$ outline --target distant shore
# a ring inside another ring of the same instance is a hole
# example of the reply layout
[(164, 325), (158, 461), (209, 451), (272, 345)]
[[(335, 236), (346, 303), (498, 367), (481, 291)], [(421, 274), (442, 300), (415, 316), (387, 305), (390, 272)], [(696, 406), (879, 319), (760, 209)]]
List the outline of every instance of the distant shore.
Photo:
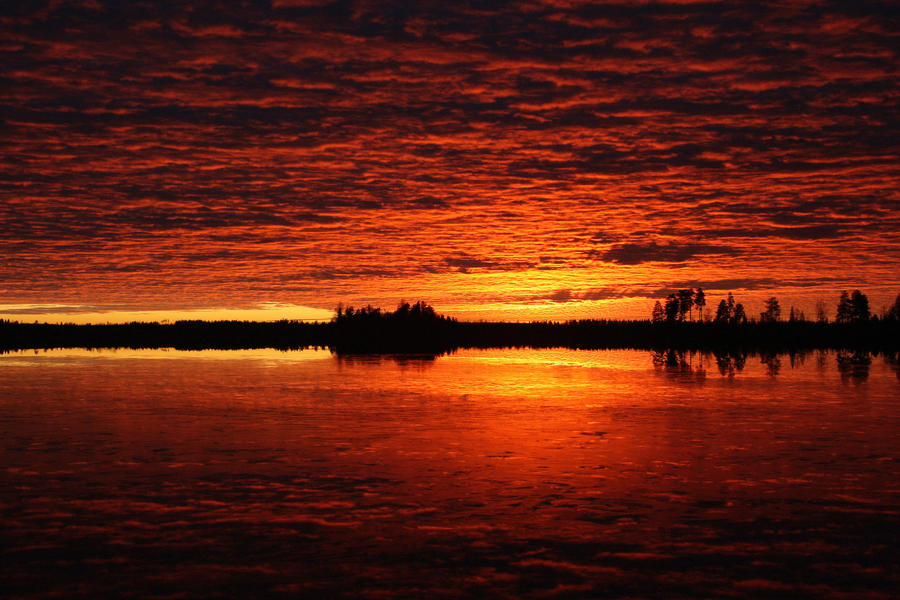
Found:
[(0, 351), (61, 348), (170, 348), (191, 350), (271, 348), (287, 350), (314, 347), (328, 348), (339, 354), (372, 353), (422, 353), (441, 354), (464, 348), (500, 348), (509, 347), (593, 349), (684, 350), (716, 351), (777, 352), (824, 349), (894, 352), (900, 350), (900, 321), (870, 321), (862, 323), (825, 323), (805, 321), (752, 322), (741, 324), (700, 322), (656, 323), (644, 321), (587, 320), (560, 322), (461, 322), (432, 314), (398, 318), (388, 313), (337, 318), (329, 322), (309, 323), (294, 321), (264, 322), (240, 321), (181, 321), (169, 324), (152, 323), (104, 324), (47, 324), (0, 321)]

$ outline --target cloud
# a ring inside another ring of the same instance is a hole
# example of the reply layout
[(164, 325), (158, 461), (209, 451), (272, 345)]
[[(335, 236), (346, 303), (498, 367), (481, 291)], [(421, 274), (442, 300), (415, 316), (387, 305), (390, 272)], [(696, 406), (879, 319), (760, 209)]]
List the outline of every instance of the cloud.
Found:
[(826, 240), (844, 237), (851, 231), (860, 228), (848, 225), (843, 226), (836, 223), (831, 224), (813, 225), (794, 227), (772, 227), (762, 228), (758, 227), (736, 228), (710, 228), (704, 232), (704, 237), (715, 238), (747, 237), (752, 238), (779, 238), (791, 240)]
[(575, 304), (585, 301), (614, 300), (640, 298), (650, 298), (665, 297), (669, 292), (660, 296), (660, 291), (625, 285), (626, 286), (606, 286), (590, 288), (580, 292), (566, 288), (557, 289), (548, 294), (535, 295), (528, 298), (529, 301), (551, 301), (557, 303), (571, 303)]
[(625, 286), (621, 287), (613, 286), (604, 286), (606, 287), (591, 288), (580, 295), (580, 299), (587, 300), (612, 300), (625, 298), (644, 297), (649, 297), (649, 292), (644, 289)]
[(601, 261), (627, 265), (635, 265), (647, 262), (684, 262), (699, 256), (711, 255), (724, 256), (735, 256), (741, 253), (731, 247), (711, 244), (693, 243), (651, 243), (628, 243), (616, 244), (598, 255)]
[(474, 269), (481, 270), (521, 270), (531, 265), (524, 261), (512, 261), (507, 257), (503, 257), (499, 259), (493, 260), (475, 257), (465, 253), (460, 253), (454, 256), (444, 258), (443, 262), (446, 266), (451, 267), (461, 273), (467, 273)]
[[(101, 305), (76, 305), (54, 304), (0, 304), (0, 314), (17, 316), (23, 315), (63, 314), (72, 313), (78, 313), (102, 311), (105, 307)], [(124, 311), (134, 307), (122, 307)]]
[(573, 295), (571, 290), (567, 289), (559, 289), (552, 293), (549, 297), (549, 299), (555, 302), (566, 302), (572, 299)]
[(496, 268), (500, 263), (464, 256), (461, 257), (449, 257), (444, 259), (444, 262), (449, 266), (461, 269), (480, 268)]
[(887, 288), (900, 285), (894, 268), (900, 257), (900, 149), (895, 7), (890, 3), (660, 2), (350, 3), (288, 0), (272, 3), (214, 3), (202, 11), (190, 3), (60, 3), (15, 5), (0, 20), (0, 58), (4, 63), (0, 165), (0, 300), (73, 303), (172, 301), (179, 295), (206, 301), (377, 302), (425, 286), (435, 298), (473, 298), (522, 285), (521, 298), (556, 296), (567, 304), (619, 294), (653, 294), (677, 281), (770, 280), (774, 286), (817, 280), (816, 272), (839, 273), (847, 288), (869, 280)]

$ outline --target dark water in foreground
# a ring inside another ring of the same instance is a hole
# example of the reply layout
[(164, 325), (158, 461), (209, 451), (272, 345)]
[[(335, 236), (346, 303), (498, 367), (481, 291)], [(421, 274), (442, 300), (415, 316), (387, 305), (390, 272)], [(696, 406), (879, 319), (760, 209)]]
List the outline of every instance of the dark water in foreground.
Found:
[(883, 359), (839, 369), (835, 354), (810, 355), (802, 362), (783, 357), (749, 357), (743, 366), (697, 356), (674, 360), (635, 351), (468, 351), (431, 360), (375, 358), (339, 360), (326, 352), (69, 351), (0, 355), (0, 511), (0, 585), (11, 598), (237, 597), (772, 598), (890, 598), (900, 589), (900, 382), (895, 364)]

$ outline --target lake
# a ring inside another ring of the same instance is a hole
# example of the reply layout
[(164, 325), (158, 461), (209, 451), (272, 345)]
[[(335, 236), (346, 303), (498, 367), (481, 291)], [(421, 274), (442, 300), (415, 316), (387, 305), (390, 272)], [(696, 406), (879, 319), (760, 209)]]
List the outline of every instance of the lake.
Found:
[(328, 351), (25, 351), (0, 355), (1, 583), (7, 596), (19, 598), (179, 597), (352, 598), (890, 598), (900, 587), (900, 371), (896, 359), (819, 352), (790, 356), (655, 355), (647, 351), (466, 350), (440, 357), (334, 356)]

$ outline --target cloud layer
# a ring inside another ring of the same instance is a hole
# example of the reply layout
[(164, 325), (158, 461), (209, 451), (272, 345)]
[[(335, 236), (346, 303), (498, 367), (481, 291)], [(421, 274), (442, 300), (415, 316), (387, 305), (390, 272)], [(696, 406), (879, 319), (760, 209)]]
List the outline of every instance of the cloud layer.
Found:
[(453, 308), (541, 302), (567, 307), (587, 300), (645, 298), (680, 281), (767, 281), (775, 293), (828, 293), (857, 286), (887, 297), (900, 287), (900, 98), (897, 74), (900, 22), (894, 3), (593, 3), (561, 0), (554, 2), (374, 2), (118, 3), (93, 1), (10, 5), (0, 18), (2, 78), (0, 156), (0, 301), (11, 303), (127, 304), (156, 308), (250, 305), (272, 301), (330, 308), (339, 301), (384, 303), (419, 297)]

